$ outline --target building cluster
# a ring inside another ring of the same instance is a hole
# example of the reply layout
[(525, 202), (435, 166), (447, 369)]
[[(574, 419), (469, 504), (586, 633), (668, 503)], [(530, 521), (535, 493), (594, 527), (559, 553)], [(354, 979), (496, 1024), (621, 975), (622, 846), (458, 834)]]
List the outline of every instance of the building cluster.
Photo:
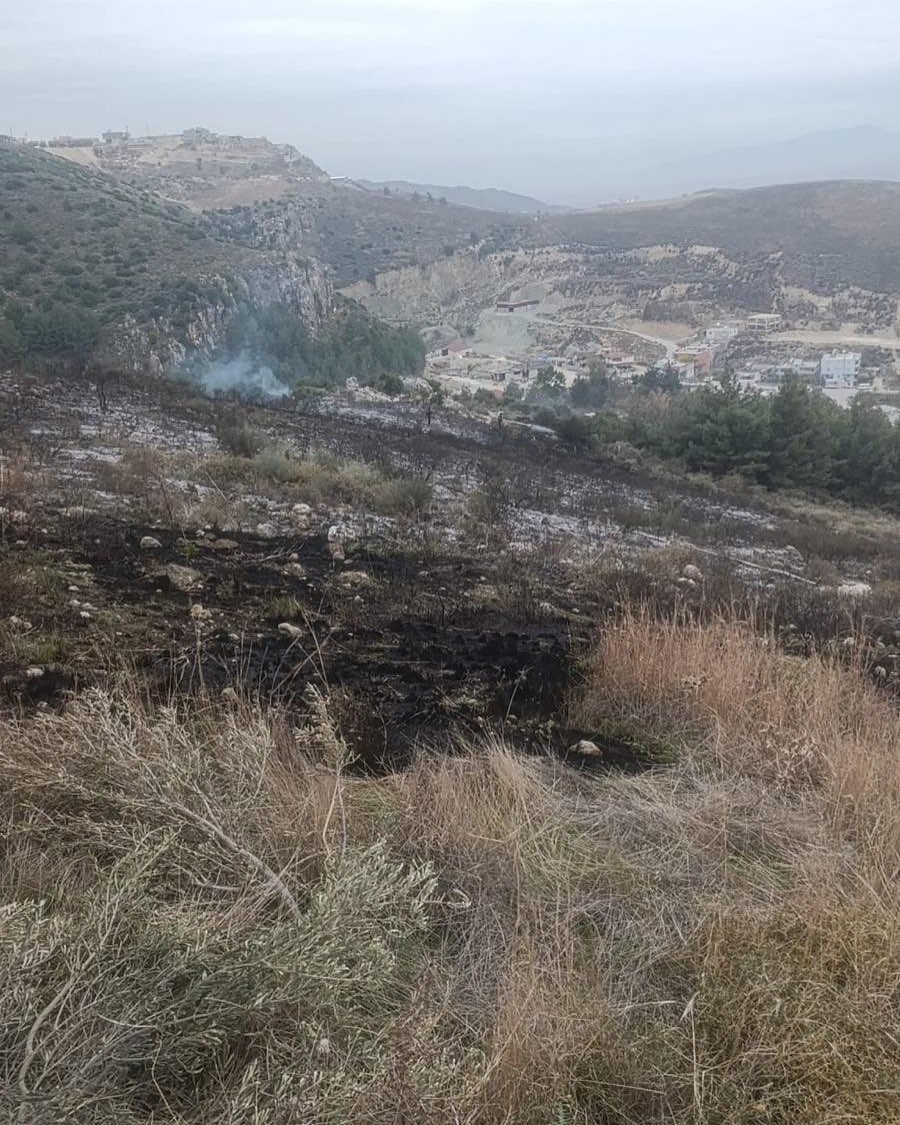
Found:
[(762, 389), (779, 385), (786, 376), (792, 374), (819, 385), (828, 390), (836, 390), (865, 387), (871, 384), (873, 373), (863, 369), (861, 353), (847, 351), (827, 353), (818, 358), (796, 356), (777, 361), (766, 357), (751, 358), (741, 365), (736, 374), (741, 384)]
[[(427, 356), (425, 376), (450, 384), (456, 389), (467, 388), (471, 390), (487, 389), (499, 396), (509, 385), (519, 385), (524, 391), (534, 380), (540, 371), (551, 369), (568, 387), (578, 378), (588, 374), (588, 359), (546, 355), (529, 358), (482, 354), (459, 342), (442, 346)], [(630, 357), (619, 357), (619, 363)]]

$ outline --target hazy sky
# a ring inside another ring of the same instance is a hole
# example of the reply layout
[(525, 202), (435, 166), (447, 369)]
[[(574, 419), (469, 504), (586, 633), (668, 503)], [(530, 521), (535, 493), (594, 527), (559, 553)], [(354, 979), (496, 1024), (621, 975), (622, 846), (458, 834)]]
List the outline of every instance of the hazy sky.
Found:
[(134, 132), (175, 132), (192, 125), (292, 142), (334, 174), (509, 187), (554, 201), (582, 203), (606, 197), (637, 169), (678, 156), (864, 122), (891, 129), (900, 117), (897, 0), (258, 0), (0, 0), (0, 130), (37, 137), (129, 127)]

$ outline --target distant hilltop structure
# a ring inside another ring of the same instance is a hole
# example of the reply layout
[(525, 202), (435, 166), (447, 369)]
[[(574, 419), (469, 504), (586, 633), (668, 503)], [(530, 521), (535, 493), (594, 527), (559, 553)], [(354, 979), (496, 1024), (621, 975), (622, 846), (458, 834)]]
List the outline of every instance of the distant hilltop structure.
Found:
[(248, 138), (237, 135), (223, 135), (201, 126), (194, 126), (175, 134), (134, 136), (129, 129), (105, 131), (100, 138), (59, 136), (38, 144), (57, 156), (110, 173), (126, 181), (160, 191), (169, 198), (192, 202), (202, 207), (210, 201), (215, 205), (230, 205), (277, 197), (298, 183), (309, 185), (328, 182), (327, 174), (311, 160), (291, 145), (274, 143), (263, 137)]

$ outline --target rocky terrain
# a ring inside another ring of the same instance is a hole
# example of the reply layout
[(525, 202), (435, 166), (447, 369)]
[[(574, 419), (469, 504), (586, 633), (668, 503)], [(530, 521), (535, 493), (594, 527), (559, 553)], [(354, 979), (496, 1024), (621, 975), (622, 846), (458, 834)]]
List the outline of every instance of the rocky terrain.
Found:
[[(600, 340), (597, 329), (624, 328), (632, 321), (702, 325), (721, 317), (775, 309), (795, 322), (854, 322), (884, 336), (893, 332), (900, 293), (900, 192), (890, 183), (840, 182), (701, 193), (670, 201), (547, 215), (538, 220), (455, 205), (435, 195), (372, 191), (348, 181), (332, 181), (313, 162), (288, 146), (194, 129), (176, 136), (111, 141), (88, 148), (62, 147), (53, 151), (90, 169), (103, 190), (150, 192), (151, 200), (176, 200), (204, 216), (200, 220), (183, 214), (179, 220), (200, 251), (200, 234), (228, 248), (225, 257), (269, 256), (269, 270), (311, 268), (306, 299), (297, 297), (307, 320), (317, 291), (322, 308), (328, 303), (320, 284), (332, 284), (391, 322), (437, 330), (437, 337), (473, 333), (499, 300), (538, 296), (544, 304), (513, 343), (551, 352)], [(482, 335), (485, 349), (503, 350), (505, 326), (488, 323)], [(209, 272), (200, 253), (193, 274)]]
[(0, 145), (0, 246), (4, 257), (0, 281), (4, 358), (9, 362), (28, 352), (48, 361), (88, 360), (110, 368), (156, 375), (169, 372), (190, 355), (210, 355), (223, 337), (232, 316), (241, 306), (260, 307), (278, 301), (314, 332), (324, 325), (336, 306), (332, 285), (321, 266), (294, 247), (267, 248), (225, 239), (200, 218), (143, 188), (128, 188), (107, 177), (26, 146)]
[[(268, 409), (219, 405), (174, 388), (119, 381), (98, 397), (92, 384), (20, 377), (2, 387), (4, 508), (0, 514), (11, 582), (23, 567), (49, 584), (17, 602), (28, 627), (8, 626), (5, 671), (8, 704), (92, 681), (91, 667), (103, 634), (144, 655), (153, 676), (192, 663), (198, 627), (208, 639), (197, 675), (222, 687), (247, 674), (270, 690), (302, 698), (292, 622), (331, 639), (323, 658), (332, 686), (369, 684), (370, 706), (404, 728), (387, 739), (396, 749), (431, 727), (414, 706), (447, 706), (449, 716), (497, 714), (481, 695), (507, 689), (491, 680), (491, 668), (536, 677), (527, 698), (553, 697), (531, 717), (542, 722), (552, 717), (575, 653), (621, 592), (636, 582), (663, 602), (688, 604), (764, 597), (799, 649), (866, 622), (873, 666), (886, 684), (900, 683), (893, 599), (900, 528), (893, 520), (845, 516), (838, 531), (831, 515), (677, 480), (633, 451), (612, 449), (599, 460), (552, 441), (498, 434), (477, 417), (441, 413), (426, 429), (421, 408), (350, 398)], [(31, 683), (25, 674), (41, 651), (52, 655), (46, 674)], [(71, 598), (54, 574), (87, 576)], [(408, 683), (402, 670), (411, 661), (420, 669)]]
[(459, 332), (499, 301), (541, 298), (549, 335), (536, 325), (533, 343), (550, 345), (559, 338), (559, 326), (609, 327), (630, 319), (672, 321), (697, 326), (724, 317), (774, 309), (790, 319), (854, 321), (891, 334), (896, 323), (900, 288), (900, 193), (894, 184), (844, 184), (836, 183), (701, 194), (665, 203), (615, 207), (548, 217), (522, 231), (519, 247), (511, 243), (493, 252), (464, 250), (447, 262), (380, 274), (347, 290), (381, 315), (396, 317), (409, 308), (418, 324), (433, 326), (445, 322)]
[(96, 141), (91, 145), (50, 145), (47, 151), (63, 159), (104, 172), (134, 186), (142, 187), (200, 210), (210, 207), (225, 207), (279, 197), (294, 188), (327, 182), (328, 175), (310, 159), (289, 145), (275, 144), (266, 139), (219, 135), (203, 128), (192, 128), (180, 134), (145, 137), (118, 136)]
[[(193, 131), (150, 147), (124, 139), (66, 162), (29, 146), (0, 145), (0, 1116), (21, 1125), (399, 1125), (820, 1125), (824, 1121), (892, 1125), (898, 1120), (900, 957), (900, 520), (882, 510), (820, 499), (827, 474), (895, 501), (897, 434), (875, 405), (842, 411), (791, 379), (769, 401), (729, 386), (665, 395), (663, 370), (609, 410), (604, 370), (580, 387), (602, 406), (549, 427), (443, 402), (432, 384), (397, 391), (397, 371), (415, 373), (423, 341), (362, 311), (485, 347), (583, 348), (605, 332), (664, 356), (675, 328), (735, 309), (852, 307), (889, 332), (898, 279), (893, 185), (817, 185), (543, 219), (536, 223), (332, 184), (293, 150)], [(157, 376), (188, 356), (238, 352), (295, 376), (298, 390), (266, 405)], [(368, 363), (386, 378), (383, 393), (357, 379)], [(776, 476), (749, 475), (761, 456)]]
[(897, 945), (897, 699), (900, 694), (900, 523), (887, 515), (725, 487), (675, 473), (624, 446), (578, 451), (556, 440), (505, 433), (481, 417), (346, 393), (272, 408), (203, 397), (166, 381), (124, 376), (99, 389), (91, 379), (4, 372), (0, 385), (0, 883), (4, 896), (0, 950), (0, 1110), (13, 1120), (177, 1125), (398, 1120), (487, 1125), (648, 1121), (696, 1125), (698, 1073), (708, 1120), (820, 1122), (828, 1112), (883, 1125), (895, 1120)]

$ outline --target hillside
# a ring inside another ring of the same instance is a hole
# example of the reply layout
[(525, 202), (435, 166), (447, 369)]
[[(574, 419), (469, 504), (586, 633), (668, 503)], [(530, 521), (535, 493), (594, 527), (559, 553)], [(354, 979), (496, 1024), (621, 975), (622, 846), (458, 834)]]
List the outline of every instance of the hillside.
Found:
[(0, 378), (0, 1030), (0, 1120), (31, 1125), (672, 1125), (822, 1125), (824, 1121), (896, 1125), (900, 967), (898, 521), (887, 516), (762, 496), (664, 472), (639, 456), (500, 435), (494, 425), (438, 408), (426, 434), (420, 408), (332, 400), (234, 409), (171, 384), (120, 380), (103, 408), (87, 379)]
[(336, 286), (348, 285), (384, 271), (410, 265), (424, 265), (471, 244), (506, 245), (516, 227), (517, 218), (496, 211), (438, 201), (438, 197), (375, 193), (353, 182), (332, 180), (310, 159), (291, 146), (271, 143), (268, 139), (218, 135), (204, 129), (189, 129), (180, 134), (111, 140), (106, 144), (53, 146), (49, 152), (82, 168), (92, 169), (137, 191), (147, 191), (207, 216), (209, 228), (223, 241), (295, 256), (299, 254), (322, 263)]
[[(0, 1121), (105, 1125), (820, 1125), (825, 1121), (896, 1125), (900, 1058), (900, 716), (899, 428), (865, 400), (847, 412), (790, 378), (767, 400), (726, 385), (684, 394), (664, 370), (615, 386), (601, 363), (566, 389), (546, 367), (538, 378), (560, 411), (516, 397), (449, 402), (433, 385), (399, 396), (396, 374), (420, 371), (423, 341), (333, 294), (330, 278), (346, 279), (400, 323), (453, 310), (509, 342), (532, 322), (559, 333), (551, 345), (587, 349), (600, 326), (650, 302), (760, 307), (787, 293), (782, 275), (835, 253), (818, 283), (837, 292), (851, 258), (861, 274), (897, 247), (889, 185), (866, 185), (870, 208), (856, 217), (850, 184), (731, 196), (529, 221), (310, 180), (286, 197), (200, 213), (106, 172), (19, 145), (0, 154), (0, 864)], [(227, 388), (233, 374), (332, 389), (267, 402), (224, 400), (146, 373), (203, 358), (202, 385)], [(342, 385), (349, 375), (384, 376), (385, 396)], [(897, 296), (865, 290), (853, 299), (883, 311)]]
[(439, 185), (414, 183), (400, 180), (384, 181), (357, 180), (360, 185), (372, 191), (387, 191), (405, 196), (424, 196), (471, 208), (513, 214), (527, 215), (555, 213), (566, 211), (565, 207), (545, 203), (532, 197), (494, 188), (474, 188), (463, 186), (452, 187)]
[[(463, 333), (479, 351), (497, 354), (562, 355), (609, 343), (617, 328), (638, 333), (615, 343), (629, 352), (649, 342), (658, 348), (720, 318), (778, 309), (789, 321), (842, 321), (893, 341), (900, 296), (900, 184), (835, 182), (704, 193), (681, 199), (563, 214), (521, 223), (495, 244), (485, 243), (434, 261), (429, 266), (383, 271), (347, 288), (350, 295), (381, 317), (430, 329), (434, 338), (446, 340)], [(536, 303), (512, 313), (496, 309), (499, 302), (525, 299)]]
[(124, 134), (107, 134), (107, 139), (89, 145), (75, 144), (50, 145), (49, 150), (54, 155), (107, 173), (133, 185), (149, 189), (197, 209), (240, 205), (282, 196), (296, 186), (327, 182), (328, 175), (310, 159), (290, 145), (273, 143), (266, 138), (250, 138), (219, 134), (200, 127), (183, 130), (180, 134), (134, 137)]
[(393, 195), (386, 196), (342, 183), (312, 187), (275, 201), (208, 213), (208, 221), (226, 237), (246, 240), (269, 247), (300, 248), (326, 265), (336, 286), (346, 286), (386, 271), (412, 266), (424, 266), (474, 245), (484, 253), (516, 244), (520, 236), (519, 221), (512, 216)]
[[(382, 324), (335, 293), (326, 270), (310, 252), (313, 240), (277, 235), (273, 226), (258, 223), (234, 232), (150, 192), (27, 146), (0, 146), (0, 247), (4, 267), (0, 279), (0, 363), (147, 374), (218, 371), (237, 358), (239, 381), (283, 390), (299, 383), (332, 384), (353, 376), (363, 382), (418, 373), (423, 360), (424, 347), (414, 333)], [(290, 226), (290, 216), (282, 213), (280, 230)], [(252, 372), (266, 371), (258, 384)]]
[(730, 255), (776, 256), (784, 280), (816, 289), (845, 283), (883, 292), (900, 290), (900, 182), (833, 182), (782, 185), (739, 191), (711, 191), (680, 199), (580, 212), (552, 217), (542, 222), (542, 236), (546, 243), (573, 243), (615, 250), (671, 244), (682, 248), (694, 245), (718, 247)]
[(164, 371), (193, 353), (212, 351), (238, 307), (283, 303), (314, 331), (324, 325), (335, 299), (318, 265), (293, 251), (278, 252), (223, 238), (198, 216), (145, 190), (121, 184), (102, 174), (27, 146), (0, 145), (0, 295), (5, 359), (14, 359), (24, 354), (41, 361), (83, 361), (91, 357), (135, 370)]

